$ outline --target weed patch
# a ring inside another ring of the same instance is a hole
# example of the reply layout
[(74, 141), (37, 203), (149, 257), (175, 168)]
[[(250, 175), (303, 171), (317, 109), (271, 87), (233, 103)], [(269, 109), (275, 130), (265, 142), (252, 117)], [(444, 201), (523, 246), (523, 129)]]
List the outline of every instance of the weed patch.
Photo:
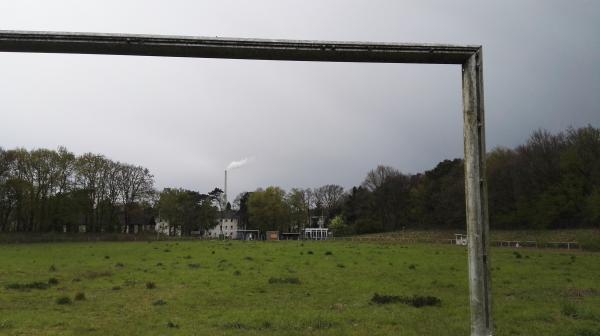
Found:
[(49, 283), (40, 282), (36, 281), (36, 282), (25, 283), (23, 284), (19, 283), (15, 283), (9, 284), (4, 287), (7, 289), (25, 291), (33, 289), (38, 289), (42, 290), (47, 289), (51, 286), (50, 285)]
[(441, 306), (441, 301), (438, 297), (428, 296), (413, 295), (412, 297), (406, 296), (380, 295), (376, 293), (372, 296), (371, 302), (377, 304), (382, 304), (401, 303), (409, 305), (418, 308), (426, 306)]
[(156, 284), (153, 282), (146, 282), (146, 289), (154, 289), (156, 288)]
[(237, 322), (231, 322), (223, 324), (222, 327), (226, 329), (236, 329), (240, 330), (244, 329), (248, 329), (249, 328), (245, 325), (241, 323), (236, 321)]
[(8, 329), (13, 327), (13, 325), (10, 321), (6, 320), (0, 320), (0, 330), (4, 329)]
[(75, 295), (74, 300), (77, 301), (81, 301), (86, 300), (86, 296), (85, 295), (83, 292), (79, 292)]
[(89, 279), (94, 279), (102, 277), (109, 277), (113, 275), (114, 274), (110, 271), (88, 271), (84, 273), (84, 276)]
[(56, 299), (56, 304), (60, 305), (64, 305), (71, 304), (72, 302), (70, 298), (66, 296), (63, 296)]
[(587, 328), (585, 329), (577, 329), (573, 335), (576, 336), (600, 336), (600, 330), (587, 329)]
[(308, 328), (312, 329), (321, 330), (329, 329), (335, 326), (335, 323), (325, 320), (318, 318), (316, 320), (312, 321), (308, 324)]
[(567, 301), (562, 304), (561, 309), (561, 314), (566, 317), (576, 320), (587, 320), (600, 321), (600, 317), (594, 314), (594, 312), (589, 310), (584, 307), (579, 305), (574, 302)]
[(167, 304), (167, 302), (161, 299), (154, 301), (153, 304), (155, 306), (162, 306)]
[(296, 277), (284, 277), (280, 278), (272, 277), (268, 279), (269, 284), (301, 284), (301, 281)]

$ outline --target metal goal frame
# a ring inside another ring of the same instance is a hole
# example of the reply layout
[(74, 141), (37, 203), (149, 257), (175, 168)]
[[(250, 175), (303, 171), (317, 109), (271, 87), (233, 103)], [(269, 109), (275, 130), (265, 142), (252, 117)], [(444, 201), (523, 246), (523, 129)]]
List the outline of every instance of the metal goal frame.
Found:
[(390, 43), (289, 40), (226, 38), (122, 34), (23, 31), (0, 31), (0, 52), (96, 54), (177, 57), (241, 59), (292, 61), (343, 62), (396, 63), (454, 64), (462, 66), (462, 84), (464, 127), (464, 156), (469, 282), (472, 336), (487, 336), (493, 334), (489, 245), (489, 229), (485, 156), (485, 129), (483, 87), (482, 47), (433, 44), (412, 44)]

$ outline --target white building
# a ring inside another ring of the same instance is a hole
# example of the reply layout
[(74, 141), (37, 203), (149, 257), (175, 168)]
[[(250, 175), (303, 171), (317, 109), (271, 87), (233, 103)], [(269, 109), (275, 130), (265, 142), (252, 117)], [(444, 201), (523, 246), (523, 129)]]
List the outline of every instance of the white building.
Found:
[(205, 235), (208, 238), (218, 238), (222, 236), (227, 239), (236, 239), (236, 233), (238, 229), (238, 219), (236, 216), (234, 211), (228, 210), (230, 211), (224, 211), (222, 212), (217, 225), (213, 228), (207, 231)]
[(163, 219), (157, 218), (155, 222), (155, 232), (159, 233), (160, 234), (168, 235), (181, 236), (181, 227), (171, 228), (169, 222)]
[(331, 233), (332, 232), (329, 232), (328, 228), (305, 228), (304, 231), (304, 239), (311, 240), (326, 240), (330, 237)]

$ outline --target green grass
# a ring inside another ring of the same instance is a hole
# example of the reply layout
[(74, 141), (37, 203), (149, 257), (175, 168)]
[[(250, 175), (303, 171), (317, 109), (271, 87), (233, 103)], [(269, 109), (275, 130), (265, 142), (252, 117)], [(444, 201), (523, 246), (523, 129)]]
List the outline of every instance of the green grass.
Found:
[[(563, 230), (492, 230), (490, 240), (493, 241), (537, 241), (540, 247), (546, 243), (551, 242), (570, 242), (582, 240), (584, 239), (598, 241), (600, 240), (600, 230), (596, 229), (567, 229)], [(442, 241), (455, 238), (454, 233), (466, 233), (465, 229), (456, 229), (452, 230), (409, 230), (359, 235), (354, 237), (389, 238), (402, 238), (429, 241)]]
[[(409, 245), (341, 242), (235, 242), (183, 241), (179, 242), (153, 242), (75, 243), (0, 245), (0, 335), (432, 335), (469, 335), (469, 320), (466, 248), (444, 245)], [(600, 253), (522, 249), (518, 259), (511, 249), (492, 249), (494, 312), (497, 335), (600, 335)], [(401, 299), (382, 304), (371, 302), (376, 293), (380, 296), (405, 298), (428, 297), (440, 298), (441, 303), (417, 308)], [(50, 277), (57, 280), (53, 286), (27, 286), (38, 283), (47, 284)], [(63, 298), (68, 298), (71, 304), (57, 304)]]

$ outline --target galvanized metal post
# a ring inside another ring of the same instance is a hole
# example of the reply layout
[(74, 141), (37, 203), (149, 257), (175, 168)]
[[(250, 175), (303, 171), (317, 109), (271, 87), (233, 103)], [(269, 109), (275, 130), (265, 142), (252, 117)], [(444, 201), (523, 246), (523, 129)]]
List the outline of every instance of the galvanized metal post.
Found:
[(493, 328), (491, 306), (491, 290), (489, 244), (489, 228), (487, 204), (487, 191), (485, 161), (485, 142), (483, 88), (482, 63), (481, 49), (469, 57), (462, 67), (463, 85), (464, 123), (464, 133), (466, 212), (468, 243), (469, 285), (470, 295), (471, 323), (471, 336), (488, 336), (493, 334)]

